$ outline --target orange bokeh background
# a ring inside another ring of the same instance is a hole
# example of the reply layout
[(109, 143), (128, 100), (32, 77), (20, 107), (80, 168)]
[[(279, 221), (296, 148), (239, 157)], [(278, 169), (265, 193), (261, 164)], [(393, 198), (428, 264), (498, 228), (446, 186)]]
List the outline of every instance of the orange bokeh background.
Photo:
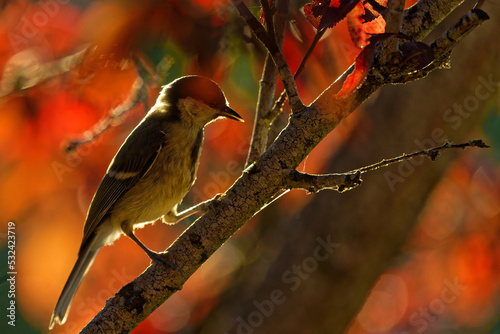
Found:
[[(139, 53), (153, 66), (166, 65), (166, 78), (148, 83), (148, 106), (153, 105), (160, 86), (184, 74), (199, 74), (209, 76), (220, 83), (232, 107), (248, 121), (243, 124), (219, 121), (207, 127), (201, 164), (196, 184), (184, 202), (183, 207), (208, 199), (227, 189), (242, 172), (250, 139), (258, 86), (264, 55), (256, 45), (244, 48), (232, 21), (235, 14), (224, 1), (101, 1), (87, 6), (66, 1), (34, 2), (20, 0), (5, 3), (0, 15), (0, 70), (3, 74), (0, 101), (0, 223), (3, 235), (10, 220), (16, 223), (17, 306), (20, 316), (37, 332), (46, 332), (52, 310), (76, 258), (88, 205), (110, 161), (125, 138), (145, 114), (144, 106), (140, 104), (114, 122), (112, 127), (92, 143), (84, 145), (68, 156), (63, 149), (69, 139), (78, 139), (126, 99), (137, 76), (134, 58)], [(415, 312), (416, 329), (433, 324), (420, 322), (419, 308), (440, 307), (438, 298), (449, 282), (456, 280), (466, 288), (441, 312), (460, 324), (470, 326), (489, 318), (498, 308), (495, 298), (499, 291), (499, 248), (496, 241), (500, 230), (500, 168), (488, 159), (480, 169), (474, 153), (467, 153), (454, 164), (435, 192), (407, 246), (414, 256), (380, 278), (349, 333), (389, 333), (403, 327)], [(220, 249), (188, 281), (184, 287), (135, 329), (133, 333), (173, 333), (201, 321), (217, 303), (219, 295), (230, 282), (232, 271), (245, 263), (245, 257), (236, 246), (238, 239), (248, 237), (259, 220), (257, 216)], [(121, 237), (113, 246), (102, 249), (77, 294), (66, 325), (54, 329), (53, 333), (72, 333), (84, 327), (117, 291), (147, 268), (150, 259), (130, 240)], [(307, 70), (297, 83), (304, 103), (310, 103), (352, 62), (360, 50), (352, 44), (345, 20), (327, 33), (312, 55)], [(6, 84), (6, 79), (24, 68), (37, 69), (77, 51), (84, 45), (92, 45), (76, 68), (24, 87), (22, 82)], [(299, 168), (310, 173), (322, 173), (328, 160), (358, 121), (356, 112), (346, 120), (312, 152)], [(294, 25), (285, 38), (283, 51), (293, 71), (297, 68), (315, 31), (298, 11)], [(163, 251), (190, 223), (182, 222), (174, 226), (156, 224), (137, 232), (138, 236), (152, 250)], [(301, 191), (291, 191), (276, 203), (282, 215), (294, 216), (311, 199)], [(225, 29), (233, 29), (235, 35), (225, 41), (222, 37)]]

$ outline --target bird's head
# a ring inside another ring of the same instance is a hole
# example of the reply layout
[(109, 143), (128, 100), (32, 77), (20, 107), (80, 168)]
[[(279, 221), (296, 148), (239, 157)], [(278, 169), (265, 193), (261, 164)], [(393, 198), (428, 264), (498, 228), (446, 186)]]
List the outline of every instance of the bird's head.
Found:
[(181, 121), (194, 126), (198, 126), (202, 127), (211, 121), (219, 117), (224, 117), (239, 121), (243, 121), (242, 117), (229, 107), (225, 96), (219, 86), (213, 81), (207, 78), (199, 76), (184, 76), (172, 82), (168, 85), (164, 87), (162, 93), (159, 98), (159, 102), (169, 105), (172, 110)]

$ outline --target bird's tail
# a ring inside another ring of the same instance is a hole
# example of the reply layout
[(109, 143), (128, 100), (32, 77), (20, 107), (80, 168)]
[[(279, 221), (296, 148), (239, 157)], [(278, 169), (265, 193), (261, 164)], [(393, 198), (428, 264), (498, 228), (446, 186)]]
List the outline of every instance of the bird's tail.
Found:
[(56, 305), (49, 324), (49, 329), (53, 328), (55, 323), (64, 324), (66, 320), (70, 307), (77, 290), (86, 274), (91, 266), (98, 252), (99, 247), (95, 247), (95, 236), (93, 239), (88, 241), (86, 245), (82, 245), (78, 255), (78, 258), (73, 268)]

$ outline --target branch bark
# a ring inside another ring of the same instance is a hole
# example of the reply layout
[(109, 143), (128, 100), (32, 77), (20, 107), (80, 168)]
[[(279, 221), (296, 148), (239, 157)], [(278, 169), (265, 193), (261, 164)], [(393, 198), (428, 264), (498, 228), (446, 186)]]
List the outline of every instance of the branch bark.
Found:
[[(274, 94), (275, 86), (278, 70), (269, 52), (266, 57), (262, 76), (260, 82), (260, 86), (257, 106), (251, 143), (246, 163), (246, 167), (256, 161), (266, 149), (271, 120), (269, 117), (274, 100)], [(277, 41), (280, 46), (283, 44), (285, 29), (289, 14), (290, 0), (279, 0), (276, 15), (276, 17), (274, 21)]]
[(316, 175), (300, 172), (296, 170), (288, 170), (283, 172), (284, 182), (287, 189), (303, 189), (311, 193), (315, 193), (327, 189), (333, 189), (341, 193), (347, 190), (351, 190), (361, 185), (362, 180), (360, 175), (368, 172), (377, 170), (383, 167), (398, 163), (422, 156), (427, 156), (433, 161), (437, 158), (442, 150), (457, 148), (465, 149), (467, 147), (490, 148), (481, 140), (476, 139), (460, 144), (455, 144), (447, 142), (442, 145), (423, 150), (409, 154), (405, 154), (391, 159), (384, 159), (377, 163), (373, 164), (347, 172), (343, 173), (324, 174)]
[(269, 34), (253, 15), (242, 0), (232, 0), (233, 3), (240, 15), (246, 22), (252, 30), (256, 36), (264, 45), (268, 50), (276, 65), (287, 94), (290, 106), (292, 112), (298, 113), (304, 110), (304, 106), (300, 99), (293, 75), (279, 47), (273, 34)]
[[(405, 0), (389, 0), (387, 3), (387, 10), (384, 16), (386, 23), (385, 33), (399, 33), (400, 31), (405, 5)], [(390, 61), (391, 55), (398, 52), (399, 40), (391, 38), (387, 40), (384, 44), (383, 49), (385, 49), (383, 53), (384, 57), (381, 61), (384, 64)]]

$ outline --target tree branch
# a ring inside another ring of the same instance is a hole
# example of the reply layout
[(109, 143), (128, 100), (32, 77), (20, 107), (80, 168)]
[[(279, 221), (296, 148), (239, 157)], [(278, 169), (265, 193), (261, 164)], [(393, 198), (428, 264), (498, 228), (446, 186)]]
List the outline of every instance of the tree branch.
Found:
[(420, 0), (413, 6), (404, 11), (403, 20), (401, 26), (401, 33), (402, 33), (417, 41), (421, 41), (426, 36), (446, 17), (457, 7), (464, 1), (462, 0)]
[(405, 5), (405, 0), (389, 0), (387, 4), (387, 10), (384, 16), (386, 23), (385, 33), (399, 33), (402, 21)]
[(283, 55), (276, 42), (275, 38), (270, 36), (264, 28), (253, 15), (242, 0), (231, 0), (238, 11), (241, 17), (245, 20), (256, 36), (264, 45), (268, 50), (272, 57), (275, 63), (288, 96), (290, 107), (293, 113), (299, 113), (303, 111), (305, 107), (300, 99), (294, 79), (290, 69)]
[[(269, 114), (274, 102), (274, 94), (276, 79), (278, 72), (277, 68), (269, 53), (266, 56), (263, 72), (260, 82), (260, 86), (258, 99), (251, 144), (245, 166), (247, 167), (258, 159), (266, 149), (271, 120), (269, 118)], [(280, 46), (282, 45), (284, 38), (285, 27), (288, 19), (290, 2), (289, 0), (278, 0), (277, 11), (274, 22), (276, 34), (276, 38)]]
[(362, 181), (360, 177), (360, 173), (337, 173), (316, 175), (300, 172), (296, 170), (288, 170), (283, 174), (286, 178), (284, 181), (284, 185), (290, 189), (303, 189), (310, 193), (315, 193), (322, 190), (331, 189), (335, 190), (341, 193), (347, 190), (351, 190), (360, 185)]
[[(273, 313), (253, 333), (295, 333), (298, 328), (306, 328), (311, 333), (344, 333), (360, 323), (356, 317), (374, 285), (388, 268), (402, 265), (407, 256), (408, 242), (420, 217), (419, 213), (428, 204), (432, 193), (444, 176), (450, 173), (449, 167), (469, 163), (479, 151), (463, 152), (457, 149), (445, 152), (432, 164), (422, 157), (386, 168), (362, 177), (364, 181), (358, 189), (340, 195), (333, 191), (324, 191), (308, 198), (306, 205), (295, 214), (276, 217), (276, 208), (261, 213), (254, 239), (236, 243), (240, 251), (252, 260), (239, 267), (209, 316), (200, 323), (189, 328), (195, 333), (237, 332), (242, 320), (249, 321), (258, 310), (253, 302), (269, 299), (274, 289), (282, 289), (287, 302), (276, 306)], [(471, 96), (475, 96), (474, 88), (481, 83), (480, 78), (492, 78), (495, 82), (500, 78), (499, 45), (491, 42), (500, 28), (499, 16), (492, 12), (490, 21), (472, 34), (454, 51), (453, 66), (450, 70), (432, 73), (432, 79), (415, 82), (410, 85), (385, 86), (360, 110), (356, 111), (357, 126), (347, 136), (344, 143), (328, 160), (325, 170), (341, 172), (368, 165), (390, 156), (440, 145), (445, 137), (457, 143), (467, 141), (488, 112), (488, 101), (498, 93), (498, 86), (488, 100), (480, 100), (477, 108), (457, 123), (451, 123), (442, 117), (454, 103), (461, 104)], [(317, 247), (317, 238), (331, 236), (332, 242), (341, 244), (341, 248), (335, 249), (329, 260), (317, 264), (318, 268), (303, 281), (299, 289), (291, 291), (291, 284), (282, 282), (283, 274), (300, 263)], [(408, 316), (415, 307), (388, 332), (415, 331), (415, 326), (408, 322)], [(450, 82), (454, 83), (455, 90), (444, 92), (436, 91), (436, 87), (446, 87)], [(486, 2), (484, 10), (494, 9), (494, 4)], [(281, 243), (263, 242), (278, 237)], [(322, 305), (312, 309), (302, 305)], [(457, 21), (462, 15), (453, 14)], [(443, 130), (434, 136), (436, 129)], [(474, 58), (474, 66), (469, 65)]]
[[(326, 31), (328, 29), (320, 29), (322, 30), (317, 30), (313, 40), (298, 68), (294, 75), (294, 79), (297, 79), (302, 72), (308, 60), (317, 44)], [(271, 125), (275, 119), (280, 113), (286, 100), (287, 95), (285, 89), (276, 101), (269, 113), (266, 117), (269, 121)]]
[(430, 44), (435, 60), (430, 64), (421, 70), (411, 72), (405, 75), (404, 72), (411, 71), (412, 67), (411, 65), (407, 66), (403, 72), (387, 76), (392, 83), (405, 83), (425, 77), (432, 71), (436, 69), (445, 68), (449, 67), (449, 57), (453, 48), (466, 36), (475, 28), (482, 24), (485, 21), (489, 19), (488, 15), (483, 11), (479, 9), (473, 9), (460, 18), (458, 22)]
[(145, 104), (145, 108), (147, 111), (147, 92), (142, 78), (138, 76), (133, 84), (129, 94), (125, 101), (110, 111), (108, 116), (94, 125), (92, 129), (85, 132), (84, 137), (85, 138), (79, 139), (68, 140), (68, 145), (66, 145), (65, 150), (67, 154), (71, 154), (82, 145), (93, 142), (105, 132), (122, 117), (128, 112), (142, 102)]
[(269, 0), (260, 0), (261, 6), (265, 21), (267, 29), (267, 35), (270, 43), (274, 46), (280, 49), (278, 44), (274, 27), (274, 12), (271, 8), (269, 4)]
[(82, 59), (87, 51), (88, 47), (87, 45), (80, 50), (71, 55), (64, 57), (60, 59), (45, 63), (40, 63), (40, 57), (35, 49), (27, 49), (13, 55), (4, 66), (4, 70), (0, 84), (0, 98), (8, 95), (14, 92), (29, 89), (50, 79), (68, 72), (80, 64)]
[[(334, 121), (339, 118), (344, 118), (346, 109), (338, 108), (339, 104), (349, 104), (360, 99), (363, 101), (377, 89), (381, 86), (388, 83), (403, 83), (424, 77), (432, 70), (438, 68), (429, 66), (419, 71), (414, 71), (412, 65), (404, 66), (395, 63), (393, 67), (377, 62), (373, 62), (372, 67), (365, 81), (342, 102), (335, 98), (335, 94), (339, 91), (348, 75), (354, 70), (354, 64), (345, 72), (310, 105), (325, 114)], [(418, 40), (426, 36), (443, 18), (438, 15), (438, 13), (446, 13), (447, 16), (453, 8), (451, 4), (458, 5), (461, 1), (450, 1), (440, 0), (436, 1), (422, 0), (405, 11), (402, 24), (401, 33), (411, 38)], [(438, 47), (439, 43), (434, 44), (436, 60), (442, 61), (440, 57), (445, 56), (450, 49), (454, 46), (465, 36), (487, 19), (487, 15), (480, 10), (476, 9), (465, 15), (451, 30), (450, 35), (454, 36), (454, 43), (449, 43), (444, 43), (444, 36), (442, 43), (448, 46), (445, 48)], [(437, 23), (430, 22), (430, 17), (438, 21)], [(338, 114), (332, 113), (331, 110), (338, 110)], [(414, 22), (415, 26), (409, 22)]]
[(430, 45), (434, 53), (438, 58), (449, 53), (457, 44), (475, 28), (477, 27), (485, 21), (489, 19), (489, 16), (483, 11), (479, 9), (473, 9), (467, 13), (452, 27), (445, 32), (433, 42)]
[(446, 141), (443, 145), (420, 151), (409, 154), (404, 154), (400, 156), (393, 158), (389, 159), (385, 159), (377, 163), (367, 166), (361, 168), (354, 171), (363, 174), (370, 171), (376, 170), (380, 168), (384, 167), (420, 156), (427, 156), (433, 161), (440, 155), (440, 151), (453, 148), (457, 148), (466, 149), (464, 148), (469, 147), (490, 148), (483, 141), (478, 139), (474, 139), (466, 143), (458, 144), (454, 144)]
[[(246, 166), (247, 166), (254, 162), (262, 153), (267, 142), (269, 130), (276, 118), (282, 111), (282, 109), (287, 97), (286, 90), (283, 90), (279, 97), (276, 101), (273, 106), (263, 110), (259, 108), (258, 110), (265, 111), (255, 122), (255, 127), (260, 128), (262, 132), (266, 132), (264, 137), (261, 133), (254, 132), (258, 137), (252, 136), (252, 144), (251, 146), (254, 151), (251, 156), (247, 160)], [(294, 75), (294, 79), (297, 79), (304, 69), (307, 62), (318, 42), (325, 33), (326, 29), (317, 30), (313, 40)], [(274, 65), (274, 62), (266, 57), (266, 60), (264, 68), (264, 75), (266, 74), (266, 70), (269, 62)], [(253, 143), (255, 141), (260, 144), (261, 149), (259, 153)], [(278, 15), (280, 12), (280, 1), (278, 1)], [(281, 1), (289, 4), (289, 0)], [(263, 83), (261, 79), (261, 87)], [(261, 100), (259, 99), (259, 105)]]
[(376, 170), (394, 164), (409, 160), (419, 156), (427, 156), (433, 161), (439, 156), (440, 152), (447, 149), (456, 148), (464, 149), (468, 147), (490, 148), (481, 140), (475, 139), (466, 143), (458, 144), (447, 142), (439, 146), (409, 154), (404, 154), (400, 156), (389, 159), (384, 159), (377, 163), (344, 173), (337, 173), (316, 175), (299, 172), (296, 170), (288, 170), (284, 171), (284, 186), (288, 189), (296, 188), (305, 190), (311, 193), (315, 193), (322, 190), (331, 189), (337, 190), (340, 193), (353, 189), (362, 184), (361, 174)]
[[(385, 33), (399, 33), (400, 31), (403, 14), (404, 12), (405, 0), (388, 0), (387, 5), (387, 9), (384, 14), (384, 19), (386, 23)], [(399, 39), (394, 38), (390, 38), (383, 42), (380, 48), (381, 52), (381, 57), (380, 61), (383, 65), (391, 62), (391, 58), (395, 55), (399, 55)]]

